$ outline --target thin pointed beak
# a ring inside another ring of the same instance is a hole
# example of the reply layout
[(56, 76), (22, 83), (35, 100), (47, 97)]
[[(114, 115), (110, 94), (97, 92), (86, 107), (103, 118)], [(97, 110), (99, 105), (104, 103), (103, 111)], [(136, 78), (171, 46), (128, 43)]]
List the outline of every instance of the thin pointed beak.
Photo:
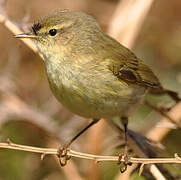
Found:
[(15, 38), (28, 38), (33, 39), (38, 38), (38, 36), (33, 34), (34, 33), (30, 32), (28, 33), (24, 33), (15, 35)]

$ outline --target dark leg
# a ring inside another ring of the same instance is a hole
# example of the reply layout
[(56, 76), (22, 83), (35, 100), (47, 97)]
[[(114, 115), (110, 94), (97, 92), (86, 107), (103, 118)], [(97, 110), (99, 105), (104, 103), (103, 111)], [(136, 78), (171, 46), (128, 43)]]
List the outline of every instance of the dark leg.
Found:
[(124, 131), (125, 141), (125, 154), (127, 154), (128, 148), (127, 135), (127, 131), (128, 121), (128, 117), (121, 117), (121, 121), (124, 127)]
[(70, 159), (70, 158), (67, 154), (67, 150), (72, 143), (82, 134), (88, 129), (99, 121), (101, 119), (92, 119), (94, 120), (90, 123), (78, 133), (66, 144), (62, 147), (64, 148), (59, 148), (58, 152), (58, 156), (60, 160), (60, 164), (61, 166), (65, 166), (68, 159)]
[[(125, 149), (123, 154), (122, 152), (119, 156), (119, 162), (118, 162), (119, 164), (123, 164), (123, 165), (120, 169), (121, 173), (125, 172), (127, 170), (127, 166), (133, 164), (129, 162), (128, 149), (128, 145), (127, 132), (128, 128), (127, 130), (128, 122), (128, 117), (121, 117), (121, 121), (124, 127), (125, 144)], [(121, 159), (124, 158), (124, 162), (122, 163), (121, 163)]]
[[(160, 143), (154, 141), (149, 139), (144, 136), (129, 129), (127, 129), (127, 136), (133, 141), (129, 141), (131, 142), (131, 147), (138, 153), (137, 155), (141, 156), (145, 155), (143, 156), (155, 157), (157, 152), (155, 148), (156, 146), (158, 149), (162, 147), (160, 147)], [(124, 133), (124, 129), (120, 129), (122, 128), (116, 123), (110, 119), (106, 121), (119, 133)], [(138, 148), (141, 151), (137, 151)]]
[(93, 119), (92, 122), (91, 122), (84, 128), (71, 139), (64, 147), (64, 148), (68, 148), (76, 139), (88, 129), (99, 121), (101, 119)]

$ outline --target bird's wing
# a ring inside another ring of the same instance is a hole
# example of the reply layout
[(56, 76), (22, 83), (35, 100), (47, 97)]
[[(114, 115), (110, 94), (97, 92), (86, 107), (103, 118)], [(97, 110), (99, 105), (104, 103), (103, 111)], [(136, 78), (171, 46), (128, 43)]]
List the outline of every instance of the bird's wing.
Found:
[(124, 60), (119, 61), (119, 60), (112, 62), (110, 68), (114, 75), (115, 75), (120, 79), (130, 83), (136, 83), (143, 86), (147, 86), (153, 88), (162, 88), (158, 79), (154, 74), (150, 68), (146, 65), (145, 65), (143, 61), (139, 59), (134, 56), (132, 59)]

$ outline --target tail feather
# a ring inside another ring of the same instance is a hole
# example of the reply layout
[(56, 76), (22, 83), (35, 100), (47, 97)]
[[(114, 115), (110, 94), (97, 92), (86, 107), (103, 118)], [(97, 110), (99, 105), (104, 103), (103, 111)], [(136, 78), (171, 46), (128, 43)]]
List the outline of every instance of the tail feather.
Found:
[[(127, 129), (127, 133), (129, 137), (133, 140), (139, 149), (144, 153), (146, 157), (151, 158), (157, 157), (158, 152), (156, 148), (155, 147), (160, 147), (160, 144), (147, 138), (144, 136), (129, 129)], [(161, 165), (162, 164), (156, 164), (156, 165), (162, 174), (164, 174), (165, 177), (170, 180), (175, 180), (181, 178), (175, 176)], [(109, 124), (113, 127), (119, 132), (117, 133), (124, 133), (124, 130), (119, 127), (115, 122), (109, 119), (108, 120)], [(154, 178), (150, 172), (145, 168), (144, 167), (143, 174), (147, 177), (149, 177), (146, 179), (154, 179)], [(139, 156), (141, 155), (137, 154), (139, 158)], [(153, 145), (154, 143), (154, 146)]]
[(165, 90), (168, 95), (174, 100), (177, 102), (181, 101), (181, 98), (180, 98), (178, 93), (171, 90)]
[(176, 103), (180, 101), (181, 101), (181, 96), (180, 98), (179, 93), (176, 92), (171, 90), (165, 89), (161, 87), (162, 88), (156, 88), (158, 89), (154, 88), (151, 88), (149, 92), (152, 94), (157, 95), (165, 95), (166, 94), (170, 96)]
[[(152, 158), (157, 157), (157, 153), (158, 153), (157, 149), (150, 144), (157, 143), (153, 141), (140, 134), (137, 133), (129, 129), (128, 130), (127, 132), (128, 134), (136, 143), (140, 148), (141, 149), (142, 149), (147, 156), (147, 157)], [(175, 176), (166, 169), (160, 164), (156, 164), (157, 167), (163, 175), (164, 175), (166, 179), (173, 180), (179, 179), (181, 177), (177, 177)], [(145, 168), (143, 171), (143, 175), (148, 179), (154, 179), (154, 178), (150, 172)], [(141, 167), (139, 166), (134, 170), (137, 170)]]

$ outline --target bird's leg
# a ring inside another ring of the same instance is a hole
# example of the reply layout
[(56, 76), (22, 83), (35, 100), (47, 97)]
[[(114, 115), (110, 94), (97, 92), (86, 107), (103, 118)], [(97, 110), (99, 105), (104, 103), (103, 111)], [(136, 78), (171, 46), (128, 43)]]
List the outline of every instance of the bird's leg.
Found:
[(64, 148), (60, 147), (58, 150), (58, 155), (60, 163), (61, 166), (65, 166), (67, 162), (67, 160), (71, 159), (69, 158), (71, 157), (67, 155), (68, 149), (73, 142), (88, 129), (98, 122), (100, 119), (93, 119), (89, 124), (78, 133), (66, 144), (62, 147)]
[(121, 117), (121, 121), (124, 127), (124, 133), (125, 143), (125, 147), (124, 154), (127, 154), (128, 152), (128, 148), (127, 135), (127, 130), (128, 122), (128, 118), (126, 117)]
[(127, 132), (128, 121), (128, 117), (121, 117), (121, 121), (124, 127), (124, 131), (125, 145), (124, 153), (122, 153), (119, 155), (119, 159), (118, 163), (121, 164), (121, 159), (124, 158), (123, 167), (122, 166), (120, 170), (122, 174), (124, 172), (125, 172), (127, 168), (128, 165), (132, 165), (131, 164), (129, 161), (128, 148)]

